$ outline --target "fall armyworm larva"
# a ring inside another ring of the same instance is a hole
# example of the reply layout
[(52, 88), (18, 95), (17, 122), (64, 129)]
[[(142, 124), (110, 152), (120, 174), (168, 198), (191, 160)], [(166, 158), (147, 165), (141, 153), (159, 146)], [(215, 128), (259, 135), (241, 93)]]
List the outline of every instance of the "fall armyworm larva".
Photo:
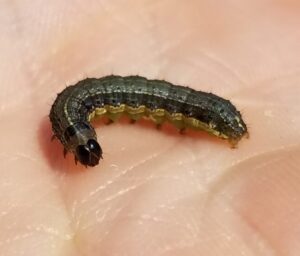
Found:
[(98, 116), (107, 115), (110, 120), (115, 121), (124, 113), (128, 115), (132, 120), (137, 120), (143, 117), (148, 117), (154, 121), (157, 125), (161, 125), (165, 120), (169, 121), (181, 130), (188, 128), (203, 130), (220, 138), (228, 140), (233, 147), (242, 137), (248, 135), (247, 128), (240, 113), (230, 101), (222, 98), (213, 94), (194, 90), (190, 88), (171, 84), (171, 83), (161, 80), (149, 80), (140, 76), (128, 76), (124, 77), (111, 75), (99, 79), (93, 78), (88, 78), (81, 81), (74, 85), (66, 87), (57, 97), (51, 108), (50, 115), (54, 136), (58, 138), (64, 146), (65, 153), (69, 151), (75, 155), (75, 161), (87, 166), (93, 166), (97, 165), (102, 157), (102, 150), (97, 140), (95, 131), (89, 122), (93, 117)]

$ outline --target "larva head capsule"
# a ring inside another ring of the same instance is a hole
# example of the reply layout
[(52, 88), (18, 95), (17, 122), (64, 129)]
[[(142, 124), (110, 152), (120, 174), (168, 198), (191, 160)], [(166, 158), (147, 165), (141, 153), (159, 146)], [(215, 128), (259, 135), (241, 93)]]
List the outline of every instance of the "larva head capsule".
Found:
[(76, 147), (75, 154), (75, 158), (82, 164), (88, 166), (93, 166), (98, 165), (100, 158), (102, 158), (102, 150), (100, 146), (97, 141), (93, 139), (89, 139), (85, 145), (79, 145)]
[(102, 150), (98, 142), (97, 142), (95, 130), (86, 122), (78, 122), (71, 125), (65, 129), (64, 135), (65, 147), (67, 150), (73, 152), (75, 156), (75, 162), (79, 161), (82, 164), (86, 166), (93, 166), (97, 165), (102, 157)]

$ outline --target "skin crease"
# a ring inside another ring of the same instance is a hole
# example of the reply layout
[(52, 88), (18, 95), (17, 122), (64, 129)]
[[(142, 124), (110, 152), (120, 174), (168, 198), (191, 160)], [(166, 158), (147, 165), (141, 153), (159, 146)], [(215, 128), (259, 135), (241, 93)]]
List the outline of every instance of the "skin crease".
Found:
[[(192, 255), (242, 255), (247, 256), (298, 255), (300, 248), (300, 171), (300, 110), (299, 105), (300, 85), (300, 57), (299, 44), (300, 6), (297, 1), (214, 1), (139, 1), (127, 0), (101, 1), (91, 0), (87, 5), (85, 1), (50, 1), (1, 1), (0, 76), (1, 80), (0, 107), (1, 120), (0, 185), (0, 255), (73, 255), (157, 255), (161, 256)], [(64, 159), (62, 155), (62, 147), (58, 141), (50, 142), (51, 130), (47, 115), (56, 96), (65, 86), (87, 77), (100, 77), (112, 73), (122, 75), (140, 74), (148, 78), (165, 79), (175, 84), (188, 85), (196, 89), (213, 92), (232, 101), (240, 109), (249, 128), (250, 140), (243, 139), (234, 151), (226, 143), (203, 133), (188, 132), (183, 137), (168, 125), (158, 132), (151, 122), (143, 121), (131, 126), (126, 118), (108, 127), (96, 121), (98, 138), (104, 151), (104, 160), (95, 168), (76, 167), (70, 154)]]

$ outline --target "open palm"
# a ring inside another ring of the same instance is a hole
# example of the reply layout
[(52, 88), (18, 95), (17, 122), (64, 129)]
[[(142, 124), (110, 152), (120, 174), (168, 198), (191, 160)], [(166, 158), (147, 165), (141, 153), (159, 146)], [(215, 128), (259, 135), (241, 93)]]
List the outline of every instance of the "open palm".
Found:
[[(106, 256), (157, 255), (161, 256), (192, 255), (241, 255), (254, 256), (283, 255), (299, 255), (300, 221), (300, 128), (300, 45), (300, 5), (295, 1), (178, 1), (139, 1), (129, 0), (51, 1), (36, 1), (2, 1), (1, 6), (1, 38), (0, 57), (1, 97), (0, 208), (0, 255), (99, 255)], [(186, 85), (199, 90), (210, 91), (230, 100), (240, 109), (249, 127), (250, 139), (241, 141), (236, 150), (232, 150), (225, 142), (202, 133), (189, 132), (183, 136), (167, 125), (159, 132), (150, 122), (143, 121), (131, 126), (126, 120), (107, 126), (96, 122), (98, 137), (104, 152), (104, 160), (96, 167), (87, 169), (75, 165), (72, 154), (63, 159), (62, 147), (58, 141), (51, 142), (51, 127), (47, 116), (57, 93), (67, 86), (87, 77), (101, 77), (109, 74), (128, 75), (141, 75), (151, 79), (164, 79), (176, 84)]]

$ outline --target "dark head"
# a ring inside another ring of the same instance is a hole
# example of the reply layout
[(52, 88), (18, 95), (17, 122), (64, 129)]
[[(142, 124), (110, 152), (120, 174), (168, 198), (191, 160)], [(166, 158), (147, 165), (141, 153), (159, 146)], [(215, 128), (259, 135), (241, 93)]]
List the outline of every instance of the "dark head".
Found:
[(93, 139), (89, 139), (85, 145), (79, 145), (76, 147), (75, 154), (76, 159), (82, 164), (88, 166), (94, 166), (98, 165), (100, 158), (102, 158), (102, 150), (100, 146), (97, 141)]
[(66, 129), (64, 133), (65, 148), (69, 151), (73, 152), (75, 156), (75, 161), (79, 161), (82, 164), (86, 166), (93, 166), (97, 165), (102, 157), (102, 150), (100, 146), (97, 141), (96, 136), (95, 130), (91, 127), (89, 123), (85, 122), (79, 122), (74, 124), (73, 124)]

